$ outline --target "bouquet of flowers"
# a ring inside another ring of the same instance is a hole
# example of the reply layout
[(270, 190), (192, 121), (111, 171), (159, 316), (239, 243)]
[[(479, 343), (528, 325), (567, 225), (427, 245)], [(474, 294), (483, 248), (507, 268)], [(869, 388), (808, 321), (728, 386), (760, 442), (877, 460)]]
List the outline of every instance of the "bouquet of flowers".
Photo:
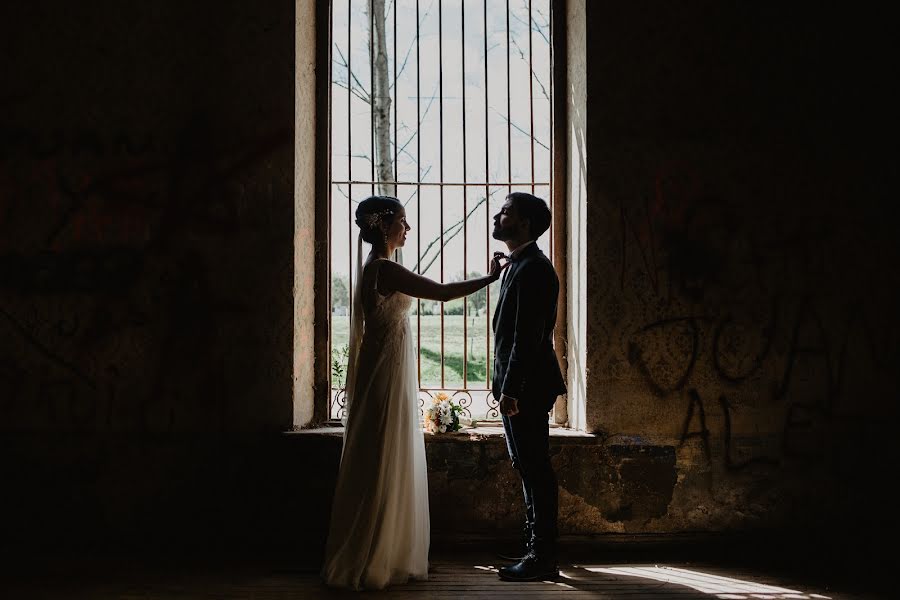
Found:
[(424, 407), (424, 423), (426, 431), (430, 433), (444, 433), (448, 431), (458, 431), (460, 427), (459, 415), (461, 414), (463, 409), (456, 403), (444, 392), (438, 392), (432, 399), (431, 406)]

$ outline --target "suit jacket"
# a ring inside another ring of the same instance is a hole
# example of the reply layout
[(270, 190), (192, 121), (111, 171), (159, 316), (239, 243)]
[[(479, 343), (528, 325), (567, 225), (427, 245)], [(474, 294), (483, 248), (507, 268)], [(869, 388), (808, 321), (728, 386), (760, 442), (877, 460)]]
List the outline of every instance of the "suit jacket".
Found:
[(553, 331), (556, 321), (559, 281), (552, 264), (536, 244), (528, 245), (508, 268), (493, 318), (493, 329), (495, 337), (495, 356), (492, 385), (492, 393), (497, 400), (503, 394), (518, 398), (521, 410), (536, 407), (545, 412), (551, 409), (557, 396), (566, 392), (566, 387), (552, 343)]

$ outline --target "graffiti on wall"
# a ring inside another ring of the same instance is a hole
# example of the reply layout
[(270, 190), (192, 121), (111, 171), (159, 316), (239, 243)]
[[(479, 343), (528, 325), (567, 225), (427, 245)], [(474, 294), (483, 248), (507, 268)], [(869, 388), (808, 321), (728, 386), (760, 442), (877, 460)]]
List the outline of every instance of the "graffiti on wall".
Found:
[(173, 426), (176, 411), (191, 403), (176, 399), (183, 387), (221, 393), (222, 384), (198, 373), (197, 365), (221, 365), (225, 359), (215, 347), (219, 332), (215, 315), (244, 314), (250, 309), (240, 295), (217, 286), (218, 254), (241, 242), (262, 262), (272, 262), (272, 245), (257, 248), (244, 241), (260, 231), (292, 233), (279, 210), (271, 179), (254, 174), (271, 167), (275, 153), (291, 145), (291, 131), (279, 131), (239, 146), (217, 142), (206, 124), (194, 123), (167, 145), (151, 134), (76, 132), (44, 133), (0, 130), (0, 338), (0, 409), (7, 425), (105, 427), (114, 424), (144, 428)]
[[(892, 365), (897, 357), (898, 339), (892, 322), (876, 317), (891, 305), (871, 248), (838, 246), (836, 233), (852, 230), (853, 224), (836, 224), (823, 219), (779, 215), (770, 222), (742, 201), (739, 211), (712, 193), (690, 165), (674, 163), (658, 171), (650, 196), (635, 206), (620, 205), (619, 288), (623, 295), (633, 294), (633, 301), (650, 320), (627, 327), (625, 343), (627, 363), (654, 397), (685, 402), (681, 444), (697, 439), (707, 460), (720, 455), (726, 468), (739, 470), (751, 465), (777, 465), (786, 457), (815, 460), (823, 449), (810, 433), (818, 424), (866, 418), (856, 396), (870, 392), (883, 395), (897, 388)], [(749, 456), (734, 454), (736, 421), (744, 412), (750, 420), (773, 416), (782, 423), (780, 449)], [(712, 416), (720, 426), (715, 432), (709, 427)]]

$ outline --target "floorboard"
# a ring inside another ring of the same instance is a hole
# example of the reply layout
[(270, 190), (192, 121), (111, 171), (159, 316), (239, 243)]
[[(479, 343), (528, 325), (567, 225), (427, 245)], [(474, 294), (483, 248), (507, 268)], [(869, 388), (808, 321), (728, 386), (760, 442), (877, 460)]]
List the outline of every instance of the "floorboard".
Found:
[(584, 555), (561, 562), (561, 577), (555, 582), (511, 583), (499, 580), (495, 569), (502, 563), (494, 555), (469, 549), (432, 552), (429, 580), (412, 582), (377, 592), (352, 592), (328, 588), (321, 583), (316, 565), (291, 563), (290, 559), (256, 562), (210, 560), (197, 564), (159, 563), (127, 561), (93, 561), (82, 565), (75, 560), (53, 565), (45, 571), (31, 569), (12, 574), (0, 589), (0, 597), (12, 599), (29, 598), (79, 600), (230, 600), (247, 599), (260, 600), (366, 598), (385, 600), (425, 599), (430, 600), (584, 599), (669, 600), (717, 599), (726, 600), (825, 600), (850, 600), (884, 597), (828, 589), (790, 576), (776, 575), (755, 568), (730, 568), (712, 563), (680, 562), (651, 563), (622, 560), (610, 561), (608, 557)]

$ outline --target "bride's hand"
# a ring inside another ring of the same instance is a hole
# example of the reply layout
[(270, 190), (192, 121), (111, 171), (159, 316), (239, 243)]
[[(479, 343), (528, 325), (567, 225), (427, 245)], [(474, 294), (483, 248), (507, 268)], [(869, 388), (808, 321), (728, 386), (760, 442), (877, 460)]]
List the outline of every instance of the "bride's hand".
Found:
[[(491, 260), (490, 267), (489, 276), (495, 280), (499, 279), (500, 275), (504, 269), (508, 268), (510, 264), (508, 256), (501, 252), (494, 252), (493, 259)], [(506, 259), (505, 264), (501, 265), (500, 263), (500, 259)]]

